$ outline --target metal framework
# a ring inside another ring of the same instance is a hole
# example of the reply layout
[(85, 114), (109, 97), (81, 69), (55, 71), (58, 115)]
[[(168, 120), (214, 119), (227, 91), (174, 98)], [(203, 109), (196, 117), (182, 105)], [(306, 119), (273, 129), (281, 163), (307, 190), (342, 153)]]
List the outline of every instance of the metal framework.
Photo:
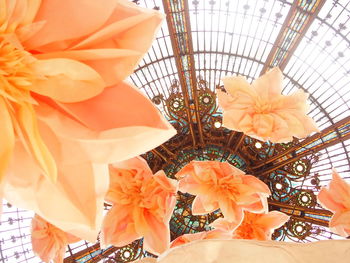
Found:
[[(194, 146), (196, 146), (197, 142), (196, 137), (198, 138), (199, 143), (203, 145), (202, 125), (200, 120), (198, 103), (197, 84), (195, 73), (195, 63), (193, 53), (192, 39), (190, 21), (188, 11), (188, 5), (187, 1), (182, 0), (178, 1), (171, 1), (163, 0), (164, 9), (167, 15), (167, 22), (177, 67), (180, 84), (185, 103), (186, 110), (188, 118), (188, 123)], [(195, 116), (195, 124), (192, 116)], [(196, 132), (195, 131), (195, 126), (197, 127)]]
[(324, 4), (326, 0), (299, 1), (295, 0), (292, 5), (290, 9), (286, 19), (280, 31), (273, 47), (270, 52), (262, 70), (261, 75), (265, 73), (269, 68), (278, 66), (282, 70), (285, 68), (291, 57), (303, 38)]

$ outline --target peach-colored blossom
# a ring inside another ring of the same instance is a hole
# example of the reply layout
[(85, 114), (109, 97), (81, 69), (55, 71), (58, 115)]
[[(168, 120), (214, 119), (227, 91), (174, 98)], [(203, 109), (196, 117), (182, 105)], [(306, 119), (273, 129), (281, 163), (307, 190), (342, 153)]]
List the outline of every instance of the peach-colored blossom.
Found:
[(329, 184), (328, 188), (322, 188), (318, 195), (318, 201), (324, 208), (328, 209), (334, 213), (334, 214), (329, 223), (329, 226), (332, 231), (344, 237), (350, 236), (350, 184), (340, 177), (340, 176), (334, 168), (333, 170), (332, 179)]
[(116, 163), (110, 166), (110, 187), (105, 199), (114, 205), (112, 207), (104, 218), (101, 234), (101, 244), (104, 246), (110, 244), (117, 246), (124, 246), (139, 238), (144, 237), (143, 245), (146, 250), (155, 254), (160, 254), (170, 247), (170, 238), (169, 221), (176, 203), (177, 181), (167, 178), (163, 171), (159, 171), (153, 175), (145, 160), (140, 157), (135, 158), (122, 162)]
[(264, 213), (258, 214), (245, 211), (244, 216), (242, 223), (238, 226), (230, 222), (223, 218), (219, 218), (210, 225), (216, 229), (233, 233), (232, 238), (237, 239), (243, 239), (266, 240), (271, 240), (271, 236), (274, 230), (280, 227), (288, 221), (290, 217), (284, 213), (276, 211), (272, 211), (268, 213)]
[(47, 263), (48, 263), (52, 260), (56, 263), (63, 263), (64, 255), (68, 244), (73, 243), (80, 241), (80, 239), (68, 233), (63, 232), (63, 231), (51, 224), (46, 221), (36, 214), (32, 220), (31, 238), (33, 251), (42, 260)]
[(102, 5), (99, 1), (79, 0), (0, 0), (0, 124), (2, 131), (0, 139), (0, 180), (4, 185), (4, 197), (13, 204), (24, 209), (33, 210), (51, 223), (64, 230), (73, 229), (75, 235), (91, 241), (95, 240), (102, 222), (103, 199), (108, 187), (108, 163), (119, 161), (134, 157), (159, 145), (171, 137), (176, 132), (146, 97), (136, 88), (124, 81), (133, 71), (138, 62), (150, 46), (163, 17), (158, 11), (141, 8), (127, 0), (104, 0)]
[(269, 187), (257, 178), (251, 175), (247, 175), (242, 171), (234, 167), (228, 163), (224, 163), (216, 161), (192, 161), (179, 171), (176, 176), (181, 179), (179, 185), (179, 191), (186, 192), (196, 196), (192, 204), (192, 214), (198, 215), (212, 212), (220, 208), (225, 218), (229, 221), (240, 224), (243, 219), (243, 210), (260, 213), (267, 211), (267, 196), (271, 195)]
[(318, 131), (316, 124), (307, 114), (309, 110), (309, 106), (307, 102), (308, 95), (300, 89), (291, 95), (281, 95), (283, 74), (278, 68), (274, 68), (257, 79), (250, 85), (244, 77), (240, 76), (223, 78), (224, 86), (227, 93), (217, 90), (218, 97), (220, 106), (223, 110), (223, 126), (236, 131), (242, 132), (247, 135), (262, 141), (270, 141), (276, 143), (288, 142), (293, 140), (293, 137), (303, 138), (314, 132)]
[(232, 235), (231, 233), (227, 231), (217, 230), (211, 230), (209, 231), (205, 231), (196, 233), (188, 234), (181, 235), (171, 242), (171, 248), (185, 244), (191, 242), (198, 240), (212, 239), (227, 240), (232, 239)]

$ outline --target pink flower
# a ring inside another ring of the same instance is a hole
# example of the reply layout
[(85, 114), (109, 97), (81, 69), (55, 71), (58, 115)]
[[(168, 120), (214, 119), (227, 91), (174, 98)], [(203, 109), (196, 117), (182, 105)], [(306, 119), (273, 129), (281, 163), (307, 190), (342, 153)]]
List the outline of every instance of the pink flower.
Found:
[(290, 217), (282, 212), (274, 211), (264, 214), (259, 214), (247, 212), (244, 213), (244, 219), (240, 225), (238, 226), (235, 224), (228, 222), (225, 218), (220, 218), (214, 221), (211, 226), (215, 228), (223, 231), (227, 231), (233, 233), (232, 237), (235, 239), (243, 239), (266, 240), (271, 240), (271, 236), (274, 230), (280, 227), (288, 221)]
[(308, 95), (301, 90), (297, 91), (291, 95), (281, 95), (283, 74), (278, 68), (274, 68), (263, 75), (256, 80), (250, 85), (243, 76), (233, 77), (227, 77), (223, 79), (224, 85), (227, 93), (217, 90), (219, 104), (224, 111), (223, 118), (223, 125), (230, 129), (241, 132), (256, 139), (264, 141), (268, 140), (275, 143), (279, 143), (292, 141), (293, 137), (303, 138), (316, 131), (317, 133), (318, 129), (314, 121), (306, 115), (309, 109), (307, 102)]
[(267, 211), (267, 197), (271, 194), (268, 186), (252, 175), (247, 175), (242, 171), (227, 163), (223, 163), (215, 161), (192, 161), (181, 170), (176, 176), (181, 179), (179, 185), (179, 191), (186, 192), (196, 196), (192, 205), (192, 214), (197, 215), (204, 214), (212, 212), (220, 208), (225, 218), (229, 221), (240, 224), (243, 219), (243, 210), (254, 212), (262, 212)]
[(63, 263), (64, 256), (67, 244), (78, 242), (80, 239), (74, 236), (64, 232), (58, 228), (51, 224), (46, 221), (37, 215), (36, 214), (32, 221), (32, 229), (31, 237), (33, 250), (36, 255), (40, 257), (40, 259), (47, 263), (48, 263), (52, 260), (56, 263)]
[(153, 41), (157, 29), (164, 16), (157, 11), (141, 8), (127, 0), (104, 0), (102, 5), (99, 1), (77, 0), (44, 0), (40, 1), (24, 0), (6, 0), (0, 2), (0, 124), (2, 131), (0, 139), (0, 184), (3, 183), (4, 197), (13, 204), (24, 209), (33, 210), (51, 223), (64, 230), (72, 230), (75, 235), (91, 241), (95, 241), (102, 223), (104, 196), (108, 188), (108, 164), (131, 158), (154, 148), (174, 135), (175, 131), (148, 99), (136, 88), (124, 81), (132, 72)]
[(350, 184), (343, 180), (334, 168), (333, 170), (333, 177), (329, 184), (328, 188), (322, 188), (318, 195), (318, 201), (324, 208), (328, 209), (334, 213), (333, 217), (330, 221), (329, 226), (332, 231), (344, 237), (350, 236)]
[(145, 160), (140, 157), (137, 157), (126, 161), (114, 164), (110, 166), (110, 187), (105, 199), (112, 203), (112, 207), (104, 218), (103, 227), (101, 233), (101, 244), (104, 246), (110, 244), (117, 246), (124, 246), (139, 238), (144, 237), (144, 248), (148, 251), (155, 254), (160, 254), (169, 248), (170, 238), (169, 222), (176, 202), (177, 182), (166, 177), (164, 172), (160, 171), (153, 175)]
[(185, 234), (176, 238), (176, 239), (172, 241), (171, 246), (171, 248), (185, 244), (191, 242), (198, 240), (212, 239), (227, 240), (233, 239), (232, 238), (232, 234), (226, 231), (216, 230), (209, 230), (211, 231), (206, 231), (190, 234)]

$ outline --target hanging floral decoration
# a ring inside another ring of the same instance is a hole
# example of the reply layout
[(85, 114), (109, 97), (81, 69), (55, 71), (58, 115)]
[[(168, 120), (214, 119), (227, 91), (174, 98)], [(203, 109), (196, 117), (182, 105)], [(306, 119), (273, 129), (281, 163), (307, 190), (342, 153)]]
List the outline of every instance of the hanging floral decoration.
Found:
[[(267, 185), (253, 175), (248, 175), (228, 163), (215, 161), (192, 161), (175, 174), (178, 181), (168, 178), (163, 171), (153, 173), (145, 160), (137, 156), (158, 146), (173, 136), (176, 131), (145, 96), (125, 80), (130, 75), (150, 46), (164, 16), (157, 11), (141, 8), (127, 0), (105, 0), (103, 4), (98, 1), (74, 0), (0, 0), (0, 119), (2, 130), (0, 156), (0, 198), (4, 197), (13, 205), (36, 212), (32, 222), (32, 243), (34, 252), (45, 262), (62, 263), (67, 245), (82, 239), (95, 242), (100, 230), (101, 246), (124, 246), (143, 237), (143, 247), (149, 252), (158, 255), (171, 248), (197, 240), (212, 239), (243, 239), (270, 240), (273, 231), (288, 221), (289, 216), (277, 211), (268, 212), (267, 198), (271, 193)], [(278, 68), (274, 68), (250, 84), (242, 77), (227, 77), (223, 79), (226, 92), (217, 91), (220, 106), (223, 110), (223, 126), (257, 139), (274, 143), (289, 142), (295, 137), (303, 138), (319, 130), (308, 114), (307, 94), (300, 90), (290, 95), (282, 95), (282, 73)], [(220, 209), (223, 217), (210, 224), (213, 229), (207, 231), (181, 235), (171, 242), (169, 224), (175, 205), (178, 190), (195, 196), (192, 206), (192, 215), (204, 215)], [(329, 188), (322, 189), (318, 197), (321, 204), (335, 213), (329, 225), (335, 233), (345, 236), (350, 235), (350, 186), (334, 171)], [(104, 201), (111, 204), (111, 209), (103, 216)]]
[(46, 221), (36, 214), (32, 220), (31, 235), (32, 247), (35, 254), (42, 260), (47, 263), (51, 262), (51, 259), (55, 263), (62, 263), (63, 261), (67, 245), (71, 243), (77, 243), (80, 239), (74, 236), (64, 232), (58, 228), (51, 224)]
[(308, 95), (300, 89), (291, 95), (281, 95), (283, 75), (279, 68), (274, 68), (258, 78), (251, 84), (242, 76), (223, 78), (224, 86), (227, 93), (217, 89), (217, 94), (220, 106), (223, 110), (223, 126), (229, 129), (241, 132), (256, 139), (264, 141), (268, 140), (274, 143), (284, 143), (292, 141), (294, 137), (299, 138), (303, 138), (314, 132), (318, 132), (317, 124), (306, 114), (309, 110), (309, 106), (307, 102)]
[(111, 208), (104, 219), (101, 235), (101, 242), (103, 246), (110, 244), (118, 247), (126, 245), (137, 239), (143, 237), (144, 248), (148, 251), (155, 254), (160, 254), (169, 248), (170, 242), (170, 237), (169, 222), (176, 203), (176, 196), (178, 185), (178, 181), (167, 178), (163, 170), (153, 174), (145, 160), (140, 157), (136, 157), (127, 161), (116, 163), (110, 166), (110, 185), (109, 190), (106, 196), (106, 200), (113, 204)]
[(343, 179), (340, 176), (337, 171), (333, 169), (332, 179), (327, 187), (322, 188), (318, 195), (318, 202), (326, 209), (328, 209), (334, 213), (329, 223), (329, 227), (333, 232), (342, 236), (346, 237), (350, 236), (350, 183), (348, 183)]
[(157, 11), (141, 8), (127, 0), (107, 0), (102, 4), (98, 1), (74, 0), (0, 0), (0, 119), (2, 132), (0, 140), (0, 194), (17, 207), (32, 210), (49, 222), (75, 235), (92, 242), (96, 240), (103, 218), (103, 200), (108, 187), (108, 164), (128, 159), (150, 150), (167, 140), (175, 134), (175, 130), (144, 95), (125, 80), (131, 73), (151, 45), (157, 30), (164, 16)]
[(210, 213), (220, 208), (225, 218), (238, 226), (242, 221), (244, 216), (243, 210), (258, 213), (267, 212), (267, 197), (271, 194), (269, 188), (261, 181), (257, 178), (251, 175), (247, 175), (242, 171), (226, 162), (208, 161), (192, 161), (177, 173), (176, 177), (181, 178), (179, 184), (179, 191), (186, 192), (196, 196), (192, 204), (192, 214), (197, 215)]
[(270, 240), (274, 230), (282, 226), (289, 220), (290, 216), (278, 211), (273, 211), (266, 213), (262, 213), (258, 214), (245, 211), (244, 214), (244, 218), (242, 222), (239, 226), (235, 225), (223, 218), (219, 218), (212, 223), (211, 226), (218, 230), (225, 231), (232, 233), (232, 239), (239, 239), (262, 240)]

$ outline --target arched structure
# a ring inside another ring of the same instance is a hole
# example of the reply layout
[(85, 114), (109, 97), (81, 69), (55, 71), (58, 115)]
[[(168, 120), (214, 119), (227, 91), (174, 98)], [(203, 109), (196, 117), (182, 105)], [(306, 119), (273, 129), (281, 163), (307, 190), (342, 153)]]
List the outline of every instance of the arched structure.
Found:
[[(318, 206), (315, 197), (321, 186), (326, 185), (331, 177), (331, 167), (335, 167), (344, 178), (349, 174), (350, 166), (350, 53), (350, 1), (344, 0), (265, 0), (261, 1), (197, 0), (139, 0), (134, 2), (142, 6), (162, 10), (167, 16), (152, 47), (129, 80), (137, 86), (152, 100), (179, 132), (174, 138), (144, 155), (153, 170), (163, 169), (171, 178), (180, 168), (193, 159), (227, 161), (239, 168), (255, 175), (268, 184), (273, 193), (269, 201), (270, 209), (282, 211), (290, 215), (292, 220), (274, 233), (274, 239), (301, 242), (341, 238), (328, 230), (327, 226), (332, 213)], [(309, 93), (311, 106), (310, 115), (318, 124), (322, 132), (300, 141), (296, 140), (288, 144), (263, 143), (239, 133), (221, 127), (221, 113), (216, 103), (215, 88), (220, 88), (222, 84), (220, 80), (224, 75), (242, 74), (251, 81), (273, 66), (279, 66), (283, 71), (285, 79), (283, 93), (288, 94), (300, 88)], [(7, 263), (18, 262), (41, 262), (32, 254), (30, 240), (30, 223), (33, 213), (13, 207), (5, 201), (0, 228), (0, 261)], [(148, 252), (142, 251), (142, 239), (122, 248), (110, 247), (101, 251), (99, 244), (77, 243), (70, 246), (67, 252), (65, 262), (129, 262)], [(170, 223), (173, 238), (184, 233), (200, 231), (207, 228), (208, 223), (220, 216), (219, 212), (204, 216), (196, 217), (191, 215), (190, 206), (193, 197), (189, 195), (180, 195), (173, 217)]]

